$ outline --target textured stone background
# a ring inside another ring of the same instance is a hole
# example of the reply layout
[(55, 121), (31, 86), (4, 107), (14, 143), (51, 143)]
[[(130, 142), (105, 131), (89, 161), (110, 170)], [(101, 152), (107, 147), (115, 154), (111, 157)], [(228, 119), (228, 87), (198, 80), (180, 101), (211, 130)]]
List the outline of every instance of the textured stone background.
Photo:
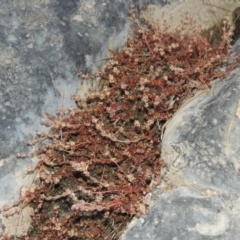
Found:
[[(187, 0), (183, 1), (172, 0), (174, 5), (170, 5), (163, 0), (136, 0), (132, 1), (116, 0), (16, 0), (1, 0), (0, 5), (0, 48), (1, 52), (0, 61), (0, 207), (17, 199), (23, 186), (28, 186), (33, 176), (25, 174), (27, 166), (34, 166), (35, 159), (16, 159), (16, 153), (30, 151), (26, 145), (27, 140), (34, 138), (36, 130), (46, 130), (40, 123), (43, 112), (47, 111), (54, 114), (61, 105), (62, 92), (64, 91), (63, 107), (74, 106), (74, 102), (70, 100), (70, 94), (78, 93), (82, 96), (94, 87), (94, 83), (84, 84), (76, 75), (77, 70), (82, 70), (86, 72), (95, 72), (101, 68), (103, 64), (102, 58), (108, 57), (108, 48), (119, 48), (124, 44), (129, 26), (127, 15), (130, 3), (147, 5), (155, 20), (169, 15), (172, 23), (175, 15), (179, 16), (179, 6), (188, 6), (195, 16), (205, 19), (213, 15), (215, 20), (217, 15), (212, 13), (217, 10), (223, 14), (219, 9), (198, 7), (205, 1), (197, 0), (191, 1)], [(238, 77), (240, 73), (235, 73), (227, 83), (216, 83), (216, 87), (208, 92), (210, 102), (206, 103), (205, 95), (191, 103), (189, 109), (170, 123), (166, 131), (164, 142), (164, 147), (167, 154), (166, 159), (170, 167), (165, 174), (165, 179), (155, 194), (157, 200), (162, 192), (160, 204), (153, 207), (150, 219), (140, 224), (142, 231), (142, 239), (147, 239), (144, 234), (156, 234), (150, 239), (159, 239), (157, 228), (161, 233), (161, 239), (168, 239), (169, 230), (173, 239), (204, 239), (204, 219), (213, 225), (218, 223), (222, 224), (222, 231), (235, 233), (236, 225), (234, 218), (238, 219), (237, 212), (233, 217), (233, 210), (240, 211), (238, 192), (239, 192), (238, 157), (238, 143), (237, 138), (239, 129), (236, 127), (239, 120), (235, 117), (234, 112), (238, 106), (239, 84)], [(0, 217), (0, 229), (8, 231), (8, 224), (13, 222), (12, 218), (7, 220)], [(232, 7), (237, 1), (221, 1), (221, 6)], [(221, 235), (218, 228), (210, 234), (220, 234), (220, 239), (229, 239), (232, 235)], [(194, 187), (198, 184), (213, 197), (203, 195), (199, 188)], [(188, 217), (193, 214), (201, 216), (201, 220)], [(183, 225), (178, 221), (179, 216), (186, 220)], [(212, 0), (208, 3), (219, 4), (217, 0)], [(146, 228), (153, 232), (145, 231), (143, 226), (151, 226)], [(226, 203), (228, 195), (232, 200)], [(198, 104), (199, 110), (195, 107), (194, 103)], [(175, 226), (174, 230), (166, 227)], [(130, 234), (128, 239), (135, 239)], [(198, 9), (196, 14), (193, 9)], [(137, 227), (136, 231), (141, 233)], [(210, 239), (208, 234), (206, 239)]]
[[(35, 165), (35, 159), (17, 159), (15, 154), (29, 151), (25, 141), (35, 138), (35, 130), (47, 130), (40, 122), (40, 118), (44, 117), (44, 110), (54, 114), (61, 106), (62, 92), (64, 92), (63, 107), (76, 106), (70, 98), (70, 94), (77, 93), (83, 95), (95, 87), (93, 82), (83, 83), (76, 74), (79, 69), (85, 72), (95, 72), (101, 68), (104, 62), (100, 59), (109, 56), (108, 47), (117, 49), (124, 44), (129, 27), (128, 12), (130, 3), (153, 4), (163, 6), (162, 1), (146, 0), (137, 1), (107, 0), (10, 0), (2, 0), (0, 4), (0, 49), (1, 53), (0, 60), (0, 209), (4, 204), (13, 202), (32, 180), (32, 175), (27, 174), (27, 167)], [(7, 226), (15, 223), (13, 218), (4, 219), (0, 218), (0, 230), (10, 231)]]
[(80, 94), (87, 92), (91, 85), (81, 85), (81, 81), (76, 74), (78, 69), (89, 72), (98, 70), (104, 62), (100, 60), (108, 55), (108, 46), (120, 47), (124, 43), (129, 24), (127, 18), (128, 4), (123, 1), (87, 1), (73, 0), (63, 1), (33, 0), (29, 1), (21, 0), (0, 1), (0, 48), (1, 52), (0, 61), (0, 180), (0, 203), (7, 200), (12, 200), (16, 195), (20, 185), (24, 184), (24, 179), (16, 178), (16, 174), (20, 175), (22, 168), (32, 163), (32, 159), (17, 160), (15, 154), (20, 152), (29, 151), (26, 147), (26, 140), (34, 138), (36, 129), (42, 130), (45, 128), (39, 124), (44, 111), (55, 113), (57, 109), (61, 107), (61, 97), (64, 90), (64, 107), (74, 106), (74, 102), (70, 98), (70, 94), (74, 94), (79, 89)]

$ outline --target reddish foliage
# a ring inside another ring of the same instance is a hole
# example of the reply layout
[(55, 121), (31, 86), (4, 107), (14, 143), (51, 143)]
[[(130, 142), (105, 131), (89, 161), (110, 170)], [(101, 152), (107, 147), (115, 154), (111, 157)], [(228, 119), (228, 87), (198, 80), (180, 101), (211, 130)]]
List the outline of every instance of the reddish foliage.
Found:
[[(131, 9), (134, 35), (129, 37), (127, 42), (121, 51), (111, 51), (112, 57), (107, 63), (104, 71), (98, 74), (101, 78), (101, 88), (84, 99), (73, 96), (79, 107), (75, 109), (69, 109), (67, 113), (62, 110), (58, 118), (47, 114), (48, 120), (43, 121), (50, 125), (51, 129), (48, 134), (39, 133), (40, 139), (36, 139), (33, 143), (47, 139), (52, 140), (36, 152), (39, 156), (38, 168), (41, 182), (41, 186), (31, 193), (26, 193), (26, 201), (34, 203), (33, 229), (35, 229), (22, 239), (116, 239), (128, 220), (133, 216), (139, 216), (147, 212), (148, 204), (145, 197), (158, 184), (161, 168), (166, 166), (160, 156), (160, 137), (164, 123), (172, 116), (186, 98), (190, 96), (193, 90), (209, 87), (212, 79), (225, 76), (226, 72), (220, 71), (218, 67), (224, 63), (228, 70), (235, 67), (234, 63), (229, 63), (229, 44), (230, 34), (227, 30), (224, 34), (222, 40), (218, 45), (212, 47), (189, 19), (188, 31), (184, 33), (178, 31), (170, 32), (167, 26), (162, 30), (154, 23), (145, 22), (146, 27), (142, 27)], [(85, 74), (79, 73), (83, 78), (88, 78)]]

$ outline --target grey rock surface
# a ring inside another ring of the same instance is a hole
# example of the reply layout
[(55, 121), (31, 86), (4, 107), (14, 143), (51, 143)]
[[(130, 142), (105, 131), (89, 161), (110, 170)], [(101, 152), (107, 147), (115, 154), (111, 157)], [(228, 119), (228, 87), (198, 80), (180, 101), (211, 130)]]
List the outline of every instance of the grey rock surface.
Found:
[(239, 225), (240, 215), (240, 160), (239, 156), (240, 146), (240, 70), (239, 68), (234, 71), (224, 80), (215, 80), (212, 84), (212, 88), (197, 96), (182, 107), (170, 121), (167, 125), (162, 144), (163, 158), (166, 162), (168, 166), (163, 175), (163, 180), (161, 184), (153, 194), (155, 201), (150, 209), (149, 214), (131, 223), (128, 229), (120, 240), (140, 239), (165, 240), (172, 239), (177, 240), (194, 239), (240, 239)]
[(206, 239), (239, 239), (239, 235), (236, 231), (238, 226), (237, 222), (238, 218), (231, 215), (219, 196), (205, 196), (197, 191), (190, 189), (187, 187), (180, 187), (163, 194), (160, 199), (150, 210), (149, 214), (137, 220), (134, 226), (131, 227), (122, 239), (127, 239), (156, 240), (154, 239), (162, 240), (169, 239), (173, 240), (182, 239), (180, 240), (191, 239), (197, 240)]
[[(16, 153), (27, 152), (26, 141), (35, 137), (35, 130), (45, 130), (40, 124), (40, 118), (44, 116), (44, 110), (53, 114), (61, 107), (62, 92), (64, 92), (64, 98), (63, 107), (76, 106), (70, 98), (70, 94), (75, 94), (79, 87), (78, 93), (83, 94), (93, 87), (90, 83), (88, 86), (80, 85), (81, 81), (76, 74), (78, 70), (91, 73), (99, 70), (105, 61), (100, 60), (109, 55), (108, 47), (118, 49), (126, 40), (127, 32), (129, 28), (128, 13), (130, 2), (120, 1), (100, 1), (92, 0), (88, 1), (74, 0), (32, 0), (28, 1), (22, 0), (15, 0), (11, 1), (0, 1), (0, 48), (1, 52), (0, 63), (0, 194), (0, 206), (6, 201), (12, 201), (19, 193), (19, 186), (28, 182), (15, 177), (25, 168), (32, 164), (33, 159), (17, 160)], [(149, 1), (133, 1), (133, 3), (146, 4), (153, 3), (160, 5), (162, 1)]]
[[(101, 59), (108, 56), (108, 47), (119, 49), (125, 41), (129, 25), (127, 14), (130, 4), (155, 4), (163, 7), (166, 1), (162, 0), (135, 0), (131, 1), (115, 0), (13, 0), (9, 1), (3, 0), (0, 3), (0, 47), (1, 51), (0, 64), (0, 209), (4, 203), (10, 203), (19, 196), (22, 186), (28, 186), (33, 177), (25, 175), (27, 167), (35, 164), (33, 159), (16, 159), (16, 154), (30, 151), (26, 146), (26, 140), (34, 138), (36, 130), (47, 130), (39, 123), (44, 111), (54, 114), (61, 106), (62, 92), (64, 92), (63, 107), (67, 108), (74, 105), (69, 96), (78, 90), (81, 95), (95, 87), (91, 83), (85, 86), (76, 75), (77, 70), (82, 70), (86, 72), (94, 72), (100, 69), (103, 63)], [(240, 129), (239, 85), (240, 73), (238, 69), (225, 81), (215, 82), (213, 88), (184, 106), (167, 126), (163, 142), (164, 158), (169, 166), (164, 174), (164, 180), (159, 188), (153, 195), (155, 203), (150, 210), (149, 214), (138, 219), (121, 239), (239, 239), (238, 226), (240, 210), (239, 185), (239, 142), (238, 137)], [(6, 231), (6, 221), (0, 215), (0, 231)], [(11, 225), (14, 220), (10, 219)]]
[[(0, 61), (0, 209), (5, 203), (10, 203), (19, 198), (19, 194), (31, 184), (32, 176), (27, 174), (27, 167), (35, 165), (36, 159), (16, 159), (16, 153), (26, 153), (30, 150), (26, 145), (27, 140), (34, 139), (36, 130), (47, 130), (40, 122), (40, 118), (44, 117), (44, 110), (53, 114), (62, 107), (61, 103), (63, 98), (63, 108), (76, 105), (70, 98), (70, 95), (78, 92), (81, 96), (88, 92), (96, 86), (92, 83), (84, 84), (77, 75), (78, 70), (90, 73), (98, 71), (105, 62), (101, 60), (109, 55), (108, 49), (113, 48), (117, 49), (125, 43), (129, 27), (128, 14), (129, 4), (133, 3), (148, 4), (157, 4), (161, 7), (162, 1), (146, 0), (137, 1), (107, 0), (65, 0), (13, 0), (9, 1), (3, 0), (0, 4), (0, 48), (1, 52)], [(5, 223), (2, 223), (0, 215), (0, 232), (6, 228)]]

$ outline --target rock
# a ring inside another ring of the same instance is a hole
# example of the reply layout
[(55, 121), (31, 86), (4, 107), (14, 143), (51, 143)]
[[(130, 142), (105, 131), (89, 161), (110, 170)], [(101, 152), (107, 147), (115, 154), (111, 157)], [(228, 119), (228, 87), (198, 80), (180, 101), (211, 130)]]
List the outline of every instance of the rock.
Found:
[(35, 130), (45, 131), (49, 130), (40, 124), (40, 119), (44, 117), (44, 110), (54, 115), (61, 106), (62, 94), (64, 91), (63, 107), (67, 108), (76, 104), (70, 99), (70, 95), (77, 92), (82, 96), (94, 88), (94, 83), (89, 80), (89, 84), (83, 84), (77, 73), (78, 69), (87, 72), (95, 72), (100, 69), (104, 62), (100, 59), (109, 56), (108, 48), (111, 46), (117, 49), (125, 42), (129, 23), (127, 17), (129, 5), (115, 0), (113, 5), (97, 1), (68, 0), (70, 1), (33, 0), (29, 1), (20, 0), (18, 1), (5, 1), (1, 2), (0, 14), (1, 18), (0, 47), (1, 51), (0, 78), (0, 181), (0, 207), (7, 201), (11, 201), (19, 195), (20, 186), (29, 184), (24, 175), (27, 167), (36, 164), (29, 158), (22, 160), (16, 158), (17, 153), (26, 153), (30, 150), (26, 146), (27, 141), (36, 137)]
[(212, 88), (197, 96), (182, 107), (168, 123), (164, 135), (162, 144), (163, 158), (166, 162), (168, 166), (163, 175), (163, 180), (161, 184), (153, 194), (155, 201), (148, 214), (134, 221), (120, 240), (147, 239), (155, 240), (164, 239), (240, 239), (239, 227), (240, 213), (240, 161), (239, 157), (240, 147), (240, 67), (231, 73), (225, 80), (215, 80), (212, 84)]
[[(48, 130), (39, 123), (44, 111), (54, 114), (61, 105), (62, 95), (64, 91), (63, 108), (75, 106), (74, 102), (70, 100), (70, 94), (74, 94), (79, 87), (78, 93), (83, 95), (95, 87), (93, 83), (84, 85), (75, 73), (79, 70), (90, 72), (96, 72), (102, 67), (103, 63), (100, 59), (108, 57), (108, 47), (119, 49), (126, 40), (127, 32), (129, 28), (128, 14), (129, 4), (121, 0), (108, 1), (52, 0), (14, 0), (12, 1), (2, 1), (0, 11), (1, 20), (0, 27), (0, 47), (1, 51), (0, 78), (0, 207), (7, 203), (12, 203), (14, 199), (18, 199), (21, 191), (25, 191), (29, 186), (32, 180), (32, 176), (27, 174), (27, 167), (35, 165), (36, 159), (27, 158), (23, 160), (15, 158), (17, 153), (26, 153), (30, 150), (26, 146), (26, 141), (35, 137), (35, 130)], [(179, 156), (179, 161), (169, 157), (169, 169), (165, 177), (166, 184), (172, 185), (174, 190), (163, 193), (175, 199), (182, 190), (184, 192), (186, 201), (192, 202), (189, 197), (193, 195), (202, 199), (198, 190), (193, 193), (190, 189), (183, 174), (188, 170)], [(14, 223), (13, 219), (4, 220), (1, 215), (0, 222), (0, 231), (15, 234), (15, 228), (10, 230), (8, 229), (19, 221), (17, 216)], [(221, 174), (217, 174), (214, 181), (219, 181), (215, 188), (211, 187), (210, 193), (217, 191), (217, 196), (222, 196), (220, 192), (221, 186)], [(176, 141), (174, 146), (170, 144), (166, 148), (178, 157), (180, 143)], [(167, 1), (153, 1), (143, 0), (132, 2), (144, 4), (155, 3), (162, 7)], [(218, 202), (217, 197), (208, 203), (199, 203), (199, 206), (209, 206)], [(207, 173), (208, 178), (201, 180), (203, 187), (208, 184), (211, 173)], [(179, 171), (179, 178), (170, 174), (174, 167)], [(234, 173), (224, 184), (228, 186), (234, 181)], [(168, 126), (163, 144), (167, 143), (167, 130), (171, 136)], [(205, 15), (208, 10), (204, 9), (201, 19), (207, 19)], [(231, 186), (233, 190), (238, 187), (237, 182)], [(187, 174), (194, 179), (194, 171)], [(233, 159), (232, 172), (234, 172), (235, 163)], [(197, 9), (195, 3), (201, 0), (196, 0), (192, 6)], [(195, 156), (191, 148), (189, 154)], [(226, 85), (226, 90), (229, 91), (231, 87)], [(231, 226), (231, 218), (227, 225)], [(236, 1), (230, 0), (229, 5)], [(239, 87), (236, 81), (235, 88)], [(233, 143), (235, 139), (229, 138)], [(221, 165), (221, 169), (227, 170)], [(160, 188), (164, 192), (164, 186)], [(227, 157), (231, 158), (230, 152)], [(30, 221), (26, 218), (25, 223)], [(227, 172), (223, 174), (228, 177)], [(154, 14), (160, 16), (164, 14)], [(229, 97), (233, 97), (231, 92)]]
[[(26, 145), (27, 141), (36, 137), (35, 130), (48, 131), (48, 129), (40, 124), (40, 119), (44, 117), (44, 110), (54, 115), (59, 107), (75, 107), (75, 103), (70, 99), (70, 95), (77, 93), (83, 97), (97, 86), (94, 81), (82, 82), (76, 72), (80, 70), (86, 73), (94, 73), (100, 70), (106, 61), (101, 59), (109, 56), (108, 48), (118, 49), (125, 43), (130, 25), (128, 14), (130, 2), (119, 0), (108, 1), (54, 0), (14, 0), (12, 1), (1, 1), (0, 6), (0, 46), (1, 52), (0, 63), (0, 209), (6, 204), (12, 204), (14, 200), (18, 199), (20, 194), (29, 188), (34, 176), (30, 175), (38, 159), (33, 158), (17, 159), (16, 154), (27, 155), (30, 150)], [(0, 216), (0, 233), (3, 231), (10, 234), (15, 234), (18, 217), (10, 221)], [(136, 4), (140, 3), (144, 5), (149, 4), (148, 0), (135, 1)], [(166, 5), (160, 1), (157, 6)], [(14, 229), (8, 226), (10, 222)]]
[[(14, 200), (18, 199), (21, 192), (29, 188), (33, 176), (28, 174), (28, 167), (34, 167), (37, 160), (33, 158), (17, 159), (16, 154), (28, 153), (30, 149), (26, 146), (27, 141), (36, 137), (35, 130), (46, 131), (49, 130), (40, 124), (40, 119), (44, 117), (44, 110), (54, 115), (58, 108), (62, 108), (62, 98), (64, 109), (75, 105), (74, 101), (70, 99), (70, 95), (78, 92), (81, 97), (94, 88), (95, 84), (90, 81), (85, 85), (77, 75), (77, 71), (81, 70), (89, 73), (98, 71), (105, 62), (101, 60), (109, 55), (108, 48), (113, 47), (118, 48), (124, 44), (129, 26), (128, 15), (129, 4), (121, 1), (113, 1), (109, 3), (102, 1), (91, 1), (69, 0), (65, 1), (55, 0), (15, 0), (11, 1), (1, 1), (0, 6), (0, 46), (1, 52), (0, 63), (0, 210), (4, 204), (11, 204)], [(0, 216), (0, 233), (3, 231), (15, 234), (16, 228), (9, 230), (9, 221)], [(16, 216), (16, 224), (11, 219), (11, 225), (17, 224), (18, 218)], [(64, 91), (64, 97), (61, 96)]]

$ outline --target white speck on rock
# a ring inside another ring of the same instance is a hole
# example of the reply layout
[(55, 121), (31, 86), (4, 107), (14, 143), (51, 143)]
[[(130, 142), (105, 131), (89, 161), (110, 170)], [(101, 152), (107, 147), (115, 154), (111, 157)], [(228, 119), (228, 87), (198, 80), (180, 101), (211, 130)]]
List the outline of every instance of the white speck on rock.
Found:
[(200, 234), (210, 236), (215, 236), (223, 234), (229, 227), (229, 219), (227, 215), (225, 213), (221, 212), (216, 217), (216, 223), (214, 224), (208, 224), (202, 223), (204, 224), (197, 223), (195, 228)]
[(9, 102), (5, 102), (5, 106), (11, 106), (11, 103), (8, 101)]
[(146, 221), (142, 218), (140, 218), (140, 222), (143, 223)]
[(213, 124), (216, 125), (217, 125), (218, 121), (215, 117), (212, 121)]
[(159, 221), (156, 217), (153, 222), (153, 223), (155, 226), (158, 225)]
[(75, 15), (73, 18), (74, 21), (82, 22), (83, 20), (82, 16), (80, 15)]

